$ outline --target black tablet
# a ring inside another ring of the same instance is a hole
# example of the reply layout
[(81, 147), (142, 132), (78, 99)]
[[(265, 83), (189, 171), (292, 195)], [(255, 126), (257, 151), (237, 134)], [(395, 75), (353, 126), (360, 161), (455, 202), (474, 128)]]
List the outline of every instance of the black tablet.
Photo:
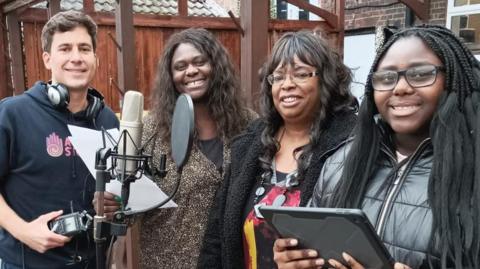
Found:
[(342, 252), (345, 252), (352, 256), (366, 268), (373, 269), (392, 269), (395, 262), (377, 235), (372, 225), (362, 211), (358, 209), (312, 208), (298, 207), (287, 207), (261, 206), (259, 209), (266, 221), (275, 228), (281, 237), (288, 238), (295, 238), (299, 240), (299, 248), (306, 248), (318, 250), (319, 256), (327, 261), (331, 258), (346, 264), (342, 257)]

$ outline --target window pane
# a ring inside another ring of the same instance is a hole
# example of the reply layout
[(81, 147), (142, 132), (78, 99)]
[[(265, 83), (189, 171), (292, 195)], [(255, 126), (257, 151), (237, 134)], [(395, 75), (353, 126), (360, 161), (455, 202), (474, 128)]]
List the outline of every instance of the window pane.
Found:
[[(275, 19), (300, 20), (307, 20), (311, 21), (316, 20), (322, 20), (321, 18), (312, 13), (298, 7), (283, 0), (270, 0), (270, 18)], [(302, 0), (312, 5), (316, 6), (331, 12), (334, 12), (335, 5), (331, 3), (331, 0)]]
[(466, 45), (477, 53), (480, 53), (480, 14), (469, 14), (471, 15), (466, 15), (452, 16), (451, 30), (461, 39), (465, 42)]
[(454, 6), (462, 6), (467, 5), (480, 4), (480, 0), (454, 0)]

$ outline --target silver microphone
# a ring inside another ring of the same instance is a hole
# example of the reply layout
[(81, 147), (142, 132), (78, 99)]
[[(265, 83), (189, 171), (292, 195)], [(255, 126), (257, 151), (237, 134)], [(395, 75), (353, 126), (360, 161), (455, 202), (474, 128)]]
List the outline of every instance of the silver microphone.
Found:
[[(143, 128), (142, 118), (144, 107), (144, 98), (142, 93), (135, 91), (127, 91), (124, 96), (123, 106), (121, 115), (120, 126), (120, 130), (121, 138), (118, 144), (118, 155), (134, 156), (138, 156), (140, 152), (138, 152), (141, 147), (141, 140)], [(120, 179), (126, 178), (129, 176), (134, 176), (139, 165), (137, 160), (131, 160), (127, 157), (125, 158), (118, 158), (118, 164), (116, 168), (117, 173), (121, 176)]]

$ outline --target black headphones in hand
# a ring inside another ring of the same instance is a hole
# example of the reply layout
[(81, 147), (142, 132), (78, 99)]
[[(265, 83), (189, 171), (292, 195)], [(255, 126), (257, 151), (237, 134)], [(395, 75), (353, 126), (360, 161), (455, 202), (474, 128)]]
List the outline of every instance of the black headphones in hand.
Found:
[[(56, 109), (63, 110), (67, 109), (70, 99), (68, 90), (66, 86), (60, 83), (46, 83), (47, 95), (50, 102)], [(99, 112), (103, 109), (104, 105), (103, 97), (97, 90), (89, 88), (87, 95), (88, 106), (85, 110), (85, 119), (90, 120), (94, 120), (98, 116)]]

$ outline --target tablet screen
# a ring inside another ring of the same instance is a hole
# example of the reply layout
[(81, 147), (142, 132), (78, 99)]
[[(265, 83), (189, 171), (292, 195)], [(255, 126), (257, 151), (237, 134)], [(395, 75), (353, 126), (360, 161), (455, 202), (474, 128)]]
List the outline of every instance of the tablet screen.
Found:
[(326, 260), (332, 258), (345, 264), (345, 262), (342, 257), (342, 252), (346, 252), (352, 256), (366, 268), (392, 269), (394, 261), (377, 235), (373, 227), (363, 212), (358, 209), (312, 208), (296, 207), (285, 207), (263, 206), (258, 208), (267, 222), (275, 228), (282, 237), (294, 238), (298, 239), (300, 248), (309, 248), (317, 250), (320, 256)]

